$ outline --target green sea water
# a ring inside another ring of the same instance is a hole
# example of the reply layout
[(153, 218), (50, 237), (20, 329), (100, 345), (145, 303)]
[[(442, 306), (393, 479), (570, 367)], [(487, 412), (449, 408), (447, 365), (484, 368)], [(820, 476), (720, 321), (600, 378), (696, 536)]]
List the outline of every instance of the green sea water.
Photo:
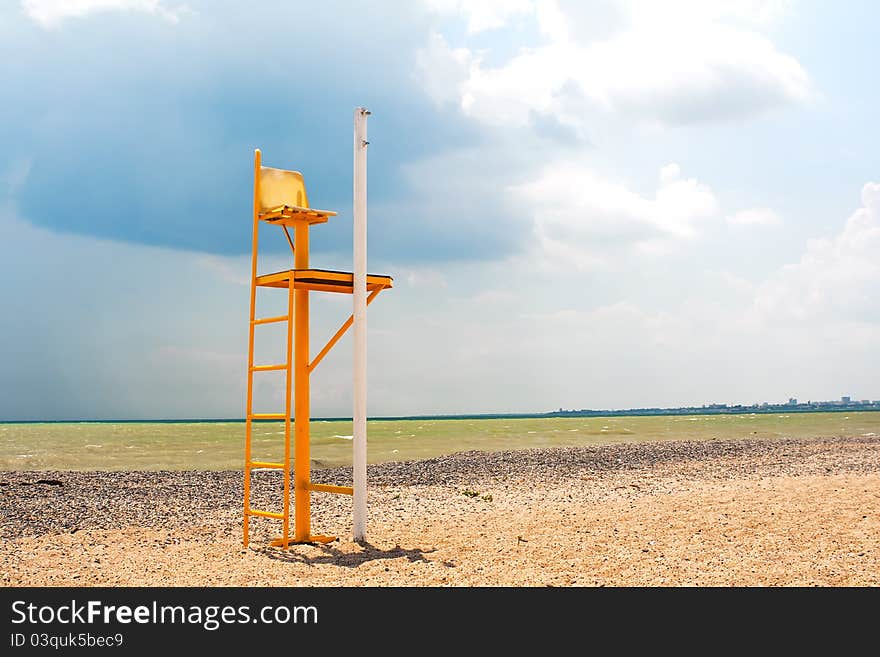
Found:
[[(371, 463), (420, 459), (467, 450), (495, 451), (513, 449), (671, 440), (713, 440), (758, 437), (766, 438), (844, 436), (880, 436), (880, 412), (817, 413), (560, 418), (426, 419), (372, 420), (368, 422), (368, 459)], [(244, 422), (209, 422), (130, 422), (12, 423), (0, 424), (0, 470), (39, 470), (62, 469), (87, 470), (209, 470), (242, 469), (245, 428)], [(351, 464), (351, 421), (312, 421), (311, 426), (311, 455), (316, 468)], [(256, 423), (254, 428), (253, 453), (254, 460), (283, 460), (283, 423)]]

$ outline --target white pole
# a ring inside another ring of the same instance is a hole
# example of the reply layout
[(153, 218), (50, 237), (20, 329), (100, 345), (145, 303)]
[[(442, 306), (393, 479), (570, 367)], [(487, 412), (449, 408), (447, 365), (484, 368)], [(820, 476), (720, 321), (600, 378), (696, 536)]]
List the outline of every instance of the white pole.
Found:
[(354, 357), (353, 370), (353, 536), (355, 541), (366, 541), (367, 493), (367, 405), (366, 352), (367, 348), (366, 303), (367, 219), (367, 118), (370, 112), (361, 106), (354, 110), (354, 167), (353, 200), (353, 350)]

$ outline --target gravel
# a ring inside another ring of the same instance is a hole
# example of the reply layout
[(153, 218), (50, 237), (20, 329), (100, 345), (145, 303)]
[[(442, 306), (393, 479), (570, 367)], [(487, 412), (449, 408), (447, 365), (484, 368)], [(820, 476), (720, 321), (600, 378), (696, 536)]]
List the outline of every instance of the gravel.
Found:
[[(381, 463), (367, 468), (372, 497), (386, 490), (399, 496), (402, 489), (452, 489), (480, 495), (477, 489), (498, 487), (508, 492), (540, 482), (543, 487), (578, 479), (613, 480), (615, 473), (662, 471), (666, 477), (677, 473), (700, 479), (724, 479), (768, 476), (880, 472), (880, 437), (848, 437), (801, 440), (795, 439), (753, 439), (730, 441), (691, 441), (621, 444), (604, 446), (518, 450), (492, 453), (471, 451), (419, 461)], [(241, 522), (242, 478), (240, 471), (148, 471), (118, 472), (84, 471), (0, 472), (0, 535), (4, 538), (130, 527), (173, 528), (187, 522), (209, 527), (231, 527)], [(281, 480), (277, 472), (254, 472), (252, 507), (273, 510), (280, 504)], [(346, 496), (313, 494), (313, 513), (340, 523), (350, 512), (350, 500)], [(313, 470), (313, 482), (351, 485), (351, 468)], [(605, 493), (600, 485), (592, 493), (599, 498)]]
[[(351, 541), (351, 499), (343, 495), (313, 494), (311, 531), (338, 537), (331, 544), (294, 544), (286, 551), (268, 546), (280, 523), (255, 517), (248, 549), (241, 544), (242, 476), (236, 471), (116, 472), (2, 472), (0, 485), (0, 586), (23, 586), (682, 586), (880, 586), (880, 438), (783, 439), (648, 443), (487, 453), (467, 452), (428, 460), (370, 465), (368, 543)], [(278, 472), (256, 472), (253, 479), (254, 507), (278, 510), (282, 486)], [(316, 482), (350, 483), (350, 469), (314, 470)]]

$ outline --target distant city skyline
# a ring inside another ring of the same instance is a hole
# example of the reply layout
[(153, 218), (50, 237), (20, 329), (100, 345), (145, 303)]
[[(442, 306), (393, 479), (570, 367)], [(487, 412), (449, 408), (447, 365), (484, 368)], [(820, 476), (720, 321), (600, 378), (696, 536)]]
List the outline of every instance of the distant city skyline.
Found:
[(723, 412), (728, 411), (739, 412), (750, 411), (767, 412), (793, 410), (852, 410), (856, 411), (863, 410), (880, 411), (880, 400), (852, 400), (846, 396), (842, 396), (840, 400), (833, 400), (798, 402), (794, 397), (783, 403), (757, 402), (751, 405), (719, 403), (709, 403), (698, 406), (622, 408), (598, 409), (585, 408), (577, 409), (566, 409), (562, 408), (550, 413), (559, 415), (578, 414), (600, 414), (604, 412), (611, 412), (617, 414), (645, 414), (650, 411), (655, 411), (667, 414), (675, 414), (676, 412), (689, 413), (705, 411), (714, 411)]
[[(764, 406), (771, 405), (776, 406), (787, 405), (791, 406), (816, 404), (821, 405), (866, 404), (880, 404), (880, 400), (864, 399), (854, 399), (850, 396), (842, 396), (838, 399), (824, 400), (814, 400), (800, 401), (796, 398), (790, 398), (785, 402), (776, 402), (763, 400), (759, 402), (754, 402), (749, 406)], [(750, 405), (727, 402), (706, 402), (701, 405), (704, 407), (733, 407), (748, 406)]]

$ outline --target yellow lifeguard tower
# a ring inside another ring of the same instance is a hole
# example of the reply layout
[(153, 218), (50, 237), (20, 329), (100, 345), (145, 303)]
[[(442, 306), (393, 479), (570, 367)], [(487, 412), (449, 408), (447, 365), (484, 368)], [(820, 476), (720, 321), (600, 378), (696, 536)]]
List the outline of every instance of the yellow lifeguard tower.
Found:
[[(245, 441), (243, 543), (247, 547), (249, 540), (249, 520), (253, 516), (282, 520), (281, 536), (270, 544), (286, 549), (290, 543), (327, 543), (336, 537), (311, 534), (310, 495), (315, 492), (355, 495), (355, 539), (364, 539), (366, 455), (365, 376), (365, 325), (356, 327), (355, 382), (355, 487), (318, 484), (310, 482), (310, 374), (353, 323), (364, 317), (364, 309), (381, 291), (392, 287), (392, 277), (365, 274), (366, 220), (366, 110), (358, 107), (355, 113), (355, 273), (311, 268), (309, 260), (309, 231), (311, 226), (327, 222), (336, 212), (315, 209), (310, 206), (302, 174), (295, 171), (262, 166), (261, 150), (254, 151), (253, 229)], [(309, 332), (309, 296), (311, 292), (345, 293), (355, 295), (354, 311), (314, 358), (310, 357)], [(257, 274), (259, 229), (262, 222), (282, 228), (293, 256), (293, 268), (261, 275)], [(258, 414), (253, 412), (253, 383), (256, 372), (286, 371), (285, 409), (280, 413)], [(255, 509), (250, 506), (251, 474), (253, 468), (282, 470), (283, 476), (283, 498), (281, 512)], [(280, 420), (284, 422), (284, 457), (282, 462), (253, 461), (251, 449), (254, 420)], [(258, 365), (254, 363), (255, 329), (261, 325), (287, 321), (286, 361), (279, 364)], [(255, 316), (257, 287), (286, 289), (288, 298), (287, 315), (259, 318)], [(291, 465), (293, 465), (294, 531), (290, 537), (290, 499)], [(291, 454), (291, 427), (294, 435), (294, 448)]]

